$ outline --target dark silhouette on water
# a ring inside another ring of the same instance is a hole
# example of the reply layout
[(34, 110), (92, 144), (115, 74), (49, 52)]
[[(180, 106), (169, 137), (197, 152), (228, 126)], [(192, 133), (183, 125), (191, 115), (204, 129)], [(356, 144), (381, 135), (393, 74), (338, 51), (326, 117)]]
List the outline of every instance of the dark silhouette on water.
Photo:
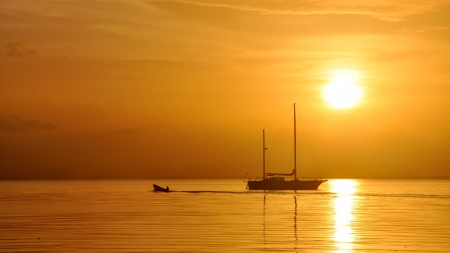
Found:
[(155, 184), (153, 184), (154, 190), (155, 191), (165, 192), (169, 192), (169, 188), (168, 186), (165, 188), (159, 186)]
[(294, 228), (295, 244), (295, 251), (297, 251), (297, 245), (298, 241), (297, 232), (297, 203), (296, 196), (294, 196), (295, 209), (294, 212)]
[[(294, 227), (294, 249), (296, 253), (297, 251), (298, 238), (297, 233), (297, 201), (296, 196), (292, 196), (294, 197)], [(263, 200), (263, 238), (264, 250), (266, 250), (267, 243), (266, 242), (266, 198), (267, 194), (265, 194)]]
[[(327, 181), (323, 179), (297, 179), (296, 158), (297, 154), (296, 149), (296, 123), (295, 102), (294, 105), (294, 168), (292, 173), (265, 173), (265, 153), (267, 148), (265, 146), (265, 133), (263, 129), (263, 178), (260, 180), (247, 181), (247, 188), (250, 190), (317, 190), (320, 184)], [(294, 176), (294, 180), (286, 180), (285, 177), (288, 176)]]

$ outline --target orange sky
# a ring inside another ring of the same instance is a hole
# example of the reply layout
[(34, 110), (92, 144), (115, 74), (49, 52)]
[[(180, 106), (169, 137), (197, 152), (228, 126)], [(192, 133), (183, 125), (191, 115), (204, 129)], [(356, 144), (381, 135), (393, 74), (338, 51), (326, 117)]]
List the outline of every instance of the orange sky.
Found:
[[(376, 177), (393, 178), (450, 177), (450, 1), (360, 1), (276, 1), (194, 0), (172, 1), (118, 0), (1, 0), (0, 8), (0, 179), (31, 178), (243, 178), (257, 175), (262, 128), (266, 128), (269, 150), (278, 149), (278, 153), (291, 154), (292, 143), (274, 145), (279, 128), (291, 131), (291, 118), (285, 123), (295, 101), (305, 129), (299, 127), (299, 152), (301, 176), (372, 178)], [(322, 99), (322, 87), (329, 83), (332, 70), (349, 69), (360, 73), (359, 85), (363, 88), (363, 98), (357, 106), (346, 110), (334, 110)], [(271, 171), (291, 171), (290, 164), (282, 168), (272, 161)], [(271, 161), (277, 160), (274, 151)]]

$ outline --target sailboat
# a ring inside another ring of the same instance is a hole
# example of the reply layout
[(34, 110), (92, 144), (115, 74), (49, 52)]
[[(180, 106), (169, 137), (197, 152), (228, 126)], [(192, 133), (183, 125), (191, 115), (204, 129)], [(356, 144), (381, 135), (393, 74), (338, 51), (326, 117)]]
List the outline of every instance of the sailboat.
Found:
[[(320, 185), (328, 180), (322, 179), (298, 179), (297, 176), (296, 161), (297, 163), (296, 154), (296, 123), (295, 102), (294, 105), (294, 170), (290, 173), (265, 173), (265, 153), (267, 149), (265, 146), (265, 133), (263, 129), (263, 178), (259, 180), (251, 180), (247, 181), (247, 188), (250, 190), (317, 190)], [(288, 177), (290, 176), (294, 176), (294, 180), (288, 180), (284, 177)]]

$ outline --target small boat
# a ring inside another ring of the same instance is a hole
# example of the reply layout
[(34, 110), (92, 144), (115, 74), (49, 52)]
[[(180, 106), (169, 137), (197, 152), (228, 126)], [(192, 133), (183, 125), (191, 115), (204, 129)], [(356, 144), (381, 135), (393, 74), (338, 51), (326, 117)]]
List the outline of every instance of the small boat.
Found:
[(155, 191), (165, 192), (169, 192), (169, 188), (168, 186), (165, 188), (159, 186), (155, 184), (153, 184), (154, 190)]
[[(263, 129), (263, 170), (262, 179), (258, 180), (251, 180), (247, 181), (247, 188), (250, 190), (317, 190), (320, 184), (329, 180), (324, 179), (297, 179), (297, 170), (296, 165), (297, 161), (296, 156), (296, 121), (295, 102), (294, 105), (294, 170), (290, 173), (267, 173), (265, 170), (265, 153), (267, 148), (265, 146), (265, 135)], [(289, 177), (294, 176), (294, 180), (286, 180), (285, 177)]]

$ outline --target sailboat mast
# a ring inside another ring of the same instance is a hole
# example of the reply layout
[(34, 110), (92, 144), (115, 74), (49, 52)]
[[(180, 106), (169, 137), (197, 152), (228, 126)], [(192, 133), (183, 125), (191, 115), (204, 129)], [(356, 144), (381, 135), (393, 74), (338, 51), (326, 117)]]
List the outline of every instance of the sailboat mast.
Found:
[(296, 146), (297, 148), (296, 141), (296, 117), (295, 102), (294, 104), (294, 172), (295, 180), (297, 180), (297, 171), (296, 167), (297, 157)]
[(263, 128), (263, 179), (265, 179), (265, 153), (266, 149), (265, 146), (265, 131)]

